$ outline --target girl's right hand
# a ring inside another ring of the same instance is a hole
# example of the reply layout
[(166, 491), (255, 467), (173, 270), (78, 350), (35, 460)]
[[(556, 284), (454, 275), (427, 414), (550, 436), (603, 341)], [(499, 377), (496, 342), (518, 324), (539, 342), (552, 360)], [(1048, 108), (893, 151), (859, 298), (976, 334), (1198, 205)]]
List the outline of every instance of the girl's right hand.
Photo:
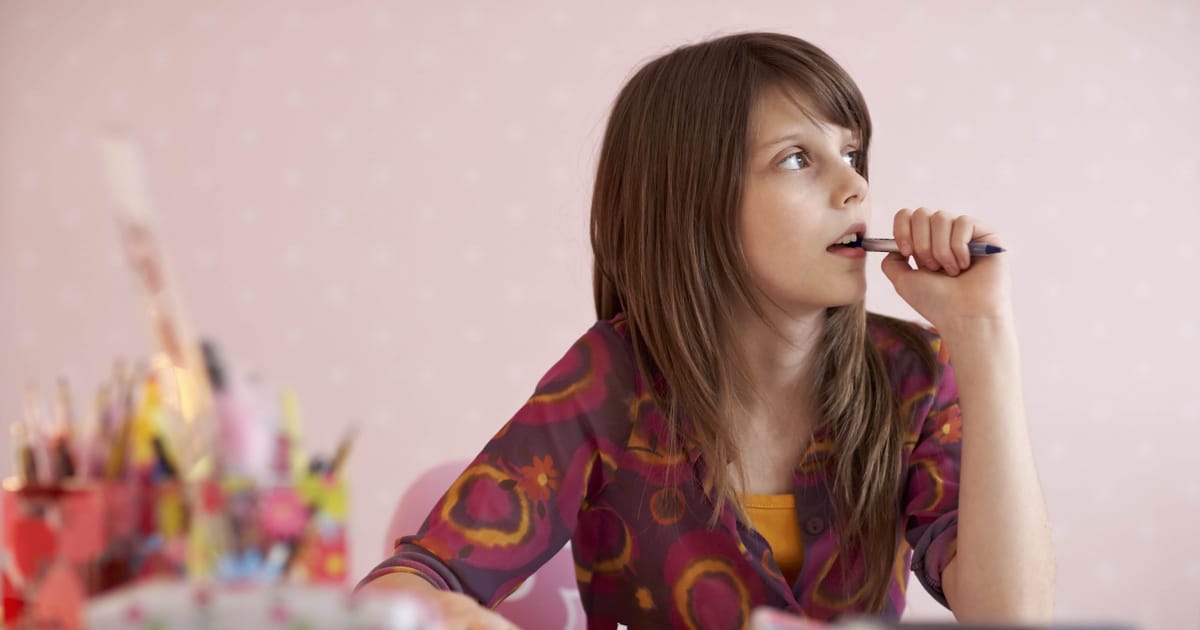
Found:
[(493, 611), (486, 608), (470, 597), (464, 594), (436, 589), (425, 580), (415, 575), (404, 573), (395, 573), (378, 577), (362, 587), (358, 592), (374, 596), (402, 593), (416, 598), (431, 608), (440, 619), (445, 630), (516, 630), (516, 626)]
[(472, 598), (464, 594), (447, 591), (436, 591), (429, 594), (422, 594), (423, 599), (435, 607), (441, 614), (445, 630), (517, 630), (515, 626), (497, 613), (484, 607)]

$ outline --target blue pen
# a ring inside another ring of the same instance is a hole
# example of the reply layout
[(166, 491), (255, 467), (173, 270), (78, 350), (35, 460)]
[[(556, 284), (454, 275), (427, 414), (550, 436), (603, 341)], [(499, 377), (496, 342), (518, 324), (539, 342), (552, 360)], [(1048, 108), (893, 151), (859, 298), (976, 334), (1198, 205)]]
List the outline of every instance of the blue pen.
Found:
[[(867, 251), (878, 252), (900, 253), (900, 249), (894, 239), (877, 238), (862, 238), (859, 242), (859, 246)], [(997, 246), (984, 243), (974, 242), (968, 244), (969, 253), (972, 257), (992, 255), (1006, 251), (1004, 248)]]

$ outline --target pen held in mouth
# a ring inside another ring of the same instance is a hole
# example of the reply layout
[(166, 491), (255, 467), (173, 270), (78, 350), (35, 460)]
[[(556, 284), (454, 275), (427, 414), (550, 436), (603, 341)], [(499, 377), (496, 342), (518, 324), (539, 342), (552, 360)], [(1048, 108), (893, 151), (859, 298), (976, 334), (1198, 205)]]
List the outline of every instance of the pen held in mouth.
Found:
[[(864, 238), (859, 241), (859, 246), (866, 251), (873, 252), (901, 253), (895, 239), (877, 238)], [(986, 243), (974, 242), (968, 244), (968, 248), (969, 252), (972, 257), (993, 255), (1006, 251), (1004, 248)]]

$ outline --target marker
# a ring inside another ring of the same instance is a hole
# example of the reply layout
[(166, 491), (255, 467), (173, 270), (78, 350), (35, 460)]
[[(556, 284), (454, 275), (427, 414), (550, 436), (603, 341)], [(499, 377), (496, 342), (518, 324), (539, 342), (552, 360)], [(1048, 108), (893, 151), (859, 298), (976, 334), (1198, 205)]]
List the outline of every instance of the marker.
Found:
[[(878, 238), (862, 238), (856, 243), (851, 243), (849, 247), (860, 247), (866, 251), (875, 252), (901, 253), (898, 245), (894, 239)], [(1006, 252), (1004, 248), (984, 243), (972, 242), (967, 245), (971, 256), (975, 257), (991, 255)]]

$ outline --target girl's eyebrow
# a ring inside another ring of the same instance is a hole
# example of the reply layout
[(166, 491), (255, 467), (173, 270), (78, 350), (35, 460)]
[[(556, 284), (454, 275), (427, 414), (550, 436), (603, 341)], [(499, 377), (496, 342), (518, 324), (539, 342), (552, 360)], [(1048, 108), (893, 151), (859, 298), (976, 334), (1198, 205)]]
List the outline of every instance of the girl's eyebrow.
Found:
[[(762, 144), (759, 148), (761, 150), (769, 149), (787, 143), (799, 143), (811, 139), (813, 135), (811, 131), (796, 131)], [(847, 139), (847, 144), (857, 145), (860, 141), (858, 135), (850, 130), (831, 125), (830, 127), (839, 131), (841, 135)]]

